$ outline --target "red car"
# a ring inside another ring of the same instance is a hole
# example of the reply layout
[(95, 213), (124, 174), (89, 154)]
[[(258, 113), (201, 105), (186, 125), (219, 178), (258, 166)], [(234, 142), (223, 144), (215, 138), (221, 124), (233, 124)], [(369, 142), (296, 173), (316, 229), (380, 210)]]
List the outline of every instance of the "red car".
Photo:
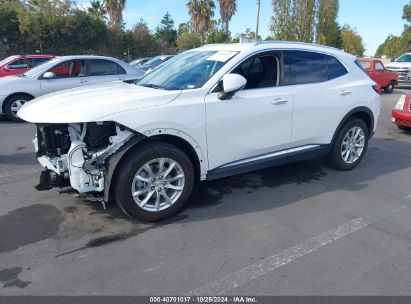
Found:
[(398, 126), (398, 128), (403, 129), (411, 129), (411, 92), (410, 92), (406, 94), (408, 95), (402, 95), (398, 101), (395, 107), (392, 111), (392, 122)]
[(23, 73), (32, 68), (51, 59), (55, 57), (50, 55), (17, 55), (15, 56), (11, 56), (6, 58), (0, 62), (0, 77), (15, 75)]
[(386, 70), (382, 62), (378, 59), (366, 58), (359, 59), (359, 60), (363, 68), (372, 80), (374, 80), (377, 84), (381, 86), (385, 93), (392, 93), (394, 89), (398, 84), (398, 80), (399, 76), (396, 72), (391, 72), (393, 71)]

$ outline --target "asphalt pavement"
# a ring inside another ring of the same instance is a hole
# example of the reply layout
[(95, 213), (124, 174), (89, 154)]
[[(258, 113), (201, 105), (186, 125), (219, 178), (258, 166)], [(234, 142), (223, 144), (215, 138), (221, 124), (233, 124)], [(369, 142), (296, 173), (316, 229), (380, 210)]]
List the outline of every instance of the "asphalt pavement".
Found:
[(52, 191), (40, 192), (34, 190), (41, 168), (37, 163), (31, 141), (35, 131), (33, 124), (13, 123), (0, 117), (0, 295), (181, 295), (185, 294), (268, 295), (411, 295), (411, 132), (400, 131), (390, 121), (390, 111), (403, 91), (397, 90), (392, 94), (382, 96), (382, 112), (377, 132), (370, 143), (366, 156), (358, 168), (350, 173), (332, 170), (321, 160), (306, 161), (201, 184), (197, 188), (186, 209), (172, 218), (156, 224), (146, 224), (130, 220), (123, 215), (116, 205), (108, 205), (105, 211), (100, 203), (88, 202)]

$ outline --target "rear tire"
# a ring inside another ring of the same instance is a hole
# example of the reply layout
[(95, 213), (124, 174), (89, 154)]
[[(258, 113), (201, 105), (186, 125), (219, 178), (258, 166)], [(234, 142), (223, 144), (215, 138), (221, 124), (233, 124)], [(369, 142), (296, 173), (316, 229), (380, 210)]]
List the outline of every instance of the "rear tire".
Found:
[(121, 162), (115, 182), (114, 195), (116, 202), (127, 215), (135, 219), (147, 222), (152, 222), (160, 220), (170, 216), (176, 213), (182, 209), (190, 197), (193, 188), (194, 180), (194, 169), (190, 159), (185, 153), (178, 148), (170, 144), (161, 142), (147, 142), (130, 154)]
[(389, 94), (393, 92), (395, 87), (395, 81), (391, 81), (387, 87), (385, 89), (384, 87), (384, 92)]
[(330, 165), (336, 169), (346, 171), (353, 170), (361, 161), (365, 154), (368, 145), (369, 133), (368, 128), (364, 121), (357, 118), (353, 118), (348, 121), (341, 129), (338, 134), (328, 158)]
[(17, 113), (20, 108), (26, 103), (33, 99), (33, 97), (29, 95), (23, 94), (17, 94), (13, 96), (9, 98), (8, 98), (5, 104), (5, 113), (8, 118), (13, 121), (20, 122), (24, 121), (23, 120), (17, 116)]

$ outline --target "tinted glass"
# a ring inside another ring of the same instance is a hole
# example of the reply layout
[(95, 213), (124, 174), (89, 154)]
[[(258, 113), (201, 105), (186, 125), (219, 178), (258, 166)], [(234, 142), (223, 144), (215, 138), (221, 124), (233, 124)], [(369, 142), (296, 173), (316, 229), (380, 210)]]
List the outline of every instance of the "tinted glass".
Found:
[(59, 64), (51, 69), (50, 72), (52, 72), (55, 74), (55, 78), (65, 78), (82, 77), (86, 76), (85, 65), (85, 60), (69, 60), (71, 61), (66, 61), (60, 64)]
[(109, 75), (124, 74), (126, 73), (123, 68), (119, 66), (119, 65), (112, 61), (107, 60), (103, 60), (97, 59), (99, 60), (90, 60), (89, 62), (89, 66), (90, 76), (104, 76)]
[(285, 51), (287, 52), (283, 52), (283, 72), (282, 85), (294, 85), (295, 83), (295, 76), (293, 68), (293, 52), (289, 51)]
[(345, 68), (339, 60), (334, 57), (325, 55), (327, 59), (328, 63), (328, 66), (329, 80), (337, 78), (342, 76), (348, 73), (347, 69)]
[(12, 62), (13, 63), (8, 64), (9, 69), (23, 69), (27, 68), (27, 59), (19, 59)]
[(249, 89), (264, 88), (278, 86), (279, 82), (279, 61), (277, 56), (273, 55), (266, 55), (259, 55), (246, 60), (246, 61), (233, 70), (232, 74), (233, 73), (239, 74), (246, 78), (247, 82), (245, 89)]
[(296, 80), (296, 84), (305, 84), (323, 82), (328, 80), (328, 65), (324, 54), (310, 52), (300, 51), (293, 51), (293, 60)]

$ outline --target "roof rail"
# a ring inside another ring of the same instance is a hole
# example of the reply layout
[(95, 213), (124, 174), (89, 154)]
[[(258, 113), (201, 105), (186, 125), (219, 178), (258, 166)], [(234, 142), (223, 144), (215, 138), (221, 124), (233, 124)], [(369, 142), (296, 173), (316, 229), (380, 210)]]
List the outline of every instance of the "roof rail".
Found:
[(267, 40), (265, 41), (261, 41), (256, 44), (276, 43), (288, 43), (292, 44), (301, 45), (316, 46), (331, 49), (341, 51), (340, 49), (334, 47), (322, 45), (320, 44), (310, 43), (295, 41), (276, 40), (275, 40)]

